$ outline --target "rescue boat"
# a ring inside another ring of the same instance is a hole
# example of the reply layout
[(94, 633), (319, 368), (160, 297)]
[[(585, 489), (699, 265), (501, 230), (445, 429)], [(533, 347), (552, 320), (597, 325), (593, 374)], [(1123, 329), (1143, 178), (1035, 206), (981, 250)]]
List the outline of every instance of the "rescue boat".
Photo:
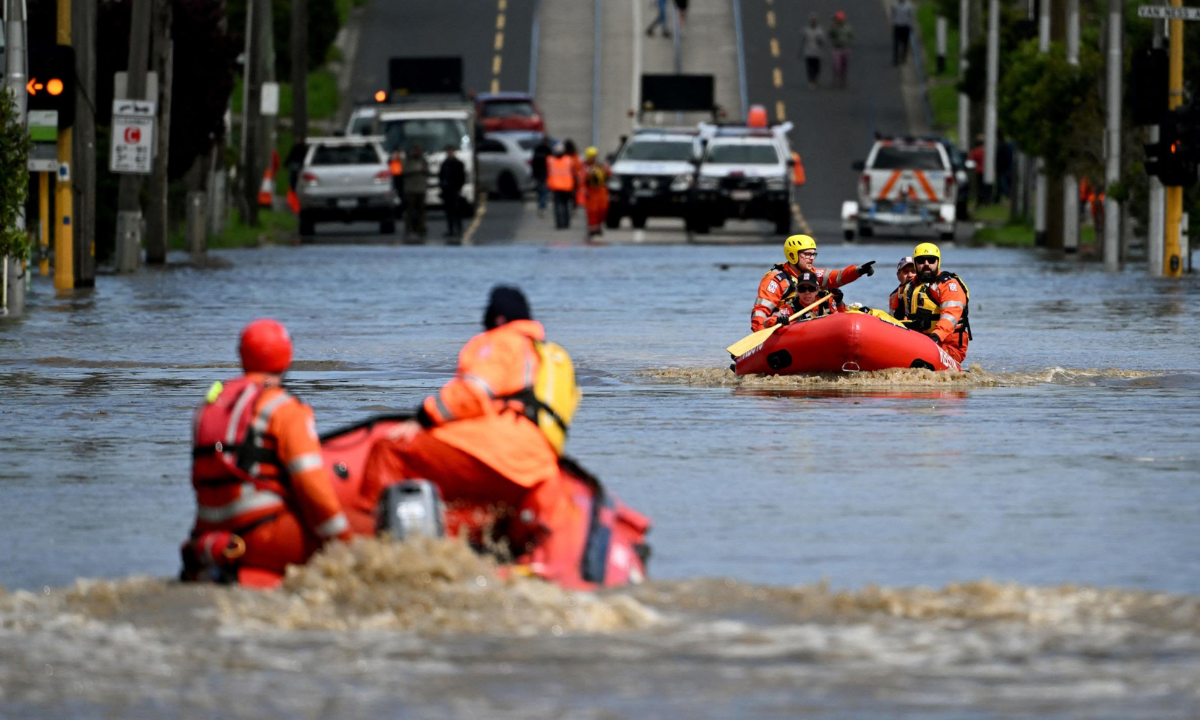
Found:
[[(508, 572), (537, 576), (566, 588), (584, 590), (640, 583), (645, 578), (649, 549), (645, 539), (651, 525), (649, 519), (626, 506), (604, 488), (601, 482), (572, 459), (563, 456), (560, 460), (561, 479), (569, 488), (580, 521), (564, 532), (560, 529), (544, 538), (530, 551), (513, 559)], [(377, 508), (356, 507), (367, 460), (372, 445), (409, 416), (381, 416), (321, 435), (324, 461), (356, 534), (375, 534)], [(444, 524), (445, 536), (456, 537), (463, 531), (469, 536), (491, 512), (490, 508), (469, 506), (457, 501), (445, 514)]]
[(907, 329), (893, 322), (863, 311), (849, 310), (815, 318), (792, 322), (774, 333), (760, 345), (735, 358), (733, 368), (737, 375), (872, 371), (893, 368), (918, 368), (960, 371), (961, 366), (931, 339), (922, 333)]

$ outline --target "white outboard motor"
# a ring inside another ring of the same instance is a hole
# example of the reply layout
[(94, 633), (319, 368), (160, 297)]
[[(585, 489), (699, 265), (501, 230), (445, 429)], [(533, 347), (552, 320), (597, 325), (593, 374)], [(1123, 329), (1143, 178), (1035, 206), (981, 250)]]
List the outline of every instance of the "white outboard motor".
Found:
[(421, 536), (441, 538), (445, 536), (445, 515), (444, 504), (437, 486), (427, 480), (407, 480), (390, 486), (382, 492), (377, 509), (377, 533), (385, 533), (398, 540), (405, 540), (414, 536)]

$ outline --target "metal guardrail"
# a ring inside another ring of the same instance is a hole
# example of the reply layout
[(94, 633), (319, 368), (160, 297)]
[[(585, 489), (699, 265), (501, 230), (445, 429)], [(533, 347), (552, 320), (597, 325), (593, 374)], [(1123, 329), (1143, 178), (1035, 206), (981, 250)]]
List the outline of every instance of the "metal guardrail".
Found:
[(740, 116), (745, 118), (748, 111), (748, 91), (746, 81), (746, 69), (742, 19), (740, 4), (741, 0), (732, 0), (736, 42), (739, 85), (739, 98), (741, 103)]

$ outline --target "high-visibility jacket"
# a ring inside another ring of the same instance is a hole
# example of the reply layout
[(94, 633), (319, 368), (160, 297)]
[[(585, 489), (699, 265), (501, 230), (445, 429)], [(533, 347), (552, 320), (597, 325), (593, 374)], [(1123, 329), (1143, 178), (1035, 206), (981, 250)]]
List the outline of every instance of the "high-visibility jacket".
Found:
[(803, 186), (806, 182), (806, 174), (802, 162), (801, 157), (797, 152), (792, 152), (793, 168), (793, 176), (792, 181), (794, 186)]
[(350, 539), (349, 524), (326, 471), (311, 409), (265, 375), (252, 373), (215, 388), (195, 415), (192, 483), (196, 494), (197, 510), (193, 539), (210, 532), (233, 532), (245, 539), (246, 549), (242, 564), (280, 571), (289, 563), (303, 563), (326, 539)]
[(942, 272), (929, 283), (910, 282), (906, 291), (906, 313), (910, 321), (910, 327), (928, 335), (956, 360), (961, 363), (965, 357), (971, 334), (968, 316), (969, 310), (969, 294), (962, 280), (954, 273)]
[(403, 165), (402, 161), (398, 155), (394, 155), (389, 162), (389, 171), (392, 176), (399, 176), (403, 174)]
[(542, 431), (527, 416), (521, 403), (509, 399), (534, 385), (540, 362), (533, 343), (545, 338), (543, 325), (533, 320), (515, 320), (475, 336), (460, 352), (456, 377), (423, 402), (423, 413), (432, 424), (430, 431), (434, 438), (473, 456), (515, 484), (531, 487), (558, 475), (558, 456)]
[(566, 155), (558, 157), (552, 155), (546, 159), (547, 171), (547, 177), (546, 181), (547, 187), (550, 191), (569, 192), (574, 191), (575, 183), (572, 158)]
[(909, 283), (901, 283), (890, 295), (888, 301), (889, 311), (893, 317), (899, 320), (903, 320), (907, 317), (906, 298), (906, 290)]
[[(764, 276), (760, 282), (758, 293), (751, 315), (751, 329), (756, 332), (763, 329), (763, 324), (769, 316), (781, 310), (787, 303), (792, 311), (802, 308), (791, 303), (795, 295), (795, 280), (800, 270), (789, 262), (773, 266)], [(859, 278), (857, 267), (852, 265), (839, 270), (831, 271), (814, 267), (812, 271), (818, 278), (819, 289), (829, 291), (839, 288)]]

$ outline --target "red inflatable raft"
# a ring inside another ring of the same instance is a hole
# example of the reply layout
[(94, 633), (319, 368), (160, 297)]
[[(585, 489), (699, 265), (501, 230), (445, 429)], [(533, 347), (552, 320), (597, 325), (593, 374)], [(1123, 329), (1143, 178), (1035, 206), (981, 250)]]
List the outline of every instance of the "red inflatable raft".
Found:
[(792, 323), (778, 330), (757, 347), (750, 350), (735, 359), (734, 370), (739, 375), (871, 371), (893, 368), (919, 368), (961, 371), (960, 365), (926, 335), (905, 328), (865, 312), (848, 311)]

